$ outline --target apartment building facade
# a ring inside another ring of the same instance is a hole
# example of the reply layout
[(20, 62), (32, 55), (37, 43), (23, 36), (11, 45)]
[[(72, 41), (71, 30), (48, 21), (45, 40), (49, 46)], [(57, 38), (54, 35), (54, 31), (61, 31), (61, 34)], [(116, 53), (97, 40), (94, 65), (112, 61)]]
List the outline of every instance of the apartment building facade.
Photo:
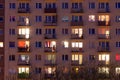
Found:
[(99, 65), (102, 65), (102, 67), (98, 67), (98, 73), (104, 73), (109, 74), (110, 69), (108, 65), (115, 64), (114, 73), (120, 73), (120, 37), (119, 39), (120, 33), (120, 1), (118, 0), (5, 0), (5, 42), (5, 74), (4, 78), (6, 80), (12, 77), (20, 79), (21, 78), (28, 78), (37, 80), (41, 78), (41, 76), (45, 78), (50, 78), (55, 76), (58, 69), (62, 69), (63, 72), (68, 72), (73, 69), (76, 71), (80, 70), (82, 66), (83, 67), (87, 65), (91, 67)]

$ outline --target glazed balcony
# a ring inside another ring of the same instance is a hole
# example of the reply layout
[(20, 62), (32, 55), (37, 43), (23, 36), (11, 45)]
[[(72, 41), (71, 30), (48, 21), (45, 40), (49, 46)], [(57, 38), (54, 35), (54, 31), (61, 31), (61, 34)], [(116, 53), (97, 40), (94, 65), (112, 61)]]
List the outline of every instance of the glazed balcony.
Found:
[(83, 35), (75, 34), (71, 34), (71, 39), (83, 39)]
[(18, 52), (30, 52), (30, 47), (18, 47)]
[(30, 13), (30, 8), (18, 8), (18, 13)]
[(28, 60), (23, 61), (19, 59), (17, 64), (20, 65), (30, 65), (30, 61)]
[(56, 13), (57, 12), (57, 8), (45, 8), (44, 11), (44, 13)]
[(83, 21), (71, 21), (71, 26), (83, 26)]
[(84, 48), (71, 48), (71, 52), (84, 52), (83, 49)]
[(108, 8), (104, 9), (106, 8), (102, 9), (98, 9), (98, 13), (110, 13), (110, 9), (106, 9)]
[(53, 66), (57, 64), (55, 60), (45, 60), (45, 65), (48, 66)]
[(83, 8), (75, 8), (77, 9), (73, 8), (71, 9), (71, 13), (83, 13), (83, 11), (84, 13)]
[(18, 34), (18, 37), (16, 38), (21, 39), (30, 39), (29, 35), (30, 36), (29, 34), (27, 35)]
[(108, 34), (98, 34), (98, 39), (110, 39), (110, 35)]
[(110, 52), (110, 47), (98, 47), (98, 52)]
[(110, 26), (110, 21), (98, 21), (98, 26)]
[(44, 52), (57, 52), (56, 47), (45, 47), (44, 50)]
[(44, 24), (44, 26), (57, 26), (57, 21), (45, 21)]
[(56, 34), (45, 34), (45, 39), (56, 39)]

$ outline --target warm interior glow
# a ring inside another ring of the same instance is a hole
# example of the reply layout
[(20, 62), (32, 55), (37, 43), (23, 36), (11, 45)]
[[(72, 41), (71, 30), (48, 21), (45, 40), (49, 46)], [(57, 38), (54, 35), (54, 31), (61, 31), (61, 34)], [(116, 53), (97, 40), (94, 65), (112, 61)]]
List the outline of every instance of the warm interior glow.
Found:
[(22, 72), (26, 73), (29, 73), (29, 67), (19, 67), (18, 69), (18, 73), (24, 73)]

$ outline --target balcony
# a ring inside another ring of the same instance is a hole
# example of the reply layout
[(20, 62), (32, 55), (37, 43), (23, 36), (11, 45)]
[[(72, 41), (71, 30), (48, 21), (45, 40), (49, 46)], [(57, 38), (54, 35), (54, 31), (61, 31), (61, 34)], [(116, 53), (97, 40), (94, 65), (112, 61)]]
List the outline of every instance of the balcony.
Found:
[(110, 52), (110, 48), (108, 47), (98, 47), (98, 52)]
[(20, 65), (30, 65), (30, 61), (28, 60), (23, 61), (19, 59), (17, 64)]
[(30, 13), (30, 8), (18, 8), (18, 13)]
[(78, 63), (80, 62), (78, 60), (76, 61), (71, 61), (71, 65), (73, 66), (77, 66), (82, 65)]
[(29, 34), (27, 35), (18, 34), (18, 37), (16, 38), (21, 39), (30, 39)]
[(53, 73), (49, 74), (47, 73), (45, 73), (44, 77), (47, 78), (55, 78), (57, 76)]
[(45, 65), (48, 66), (53, 66), (57, 65), (56, 61), (54, 60), (45, 60)]
[(18, 52), (30, 52), (30, 47), (18, 47)]
[(44, 13), (56, 13), (57, 12), (57, 8), (45, 8), (44, 11)]
[(56, 47), (45, 47), (44, 50), (44, 52), (57, 52)]
[(20, 79), (24, 79), (25, 80), (30, 78), (30, 74), (29, 73), (21, 72), (23, 73), (18, 73), (18, 78)]
[(83, 26), (83, 21), (72, 21), (71, 24), (71, 26)]
[(27, 22), (18, 21), (17, 24), (17, 26), (30, 26), (30, 24), (25, 23)]
[(110, 35), (108, 34), (98, 34), (98, 39), (110, 39)]
[(57, 26), (57, 21), (45, 21), (44, 24), (44, 26)]
[(83, 39), (83, 35), (77, 34), (71, 34), (71, 39)]
[(84, 48), (73, 48), (72, 47), (71, 52), (84, 52), (83, 49)]
[(45, 39), (56, 39), (56, 34), (45, 34)]
[(98, 65), (101, 66), (108, 65), (109, 63), (109, 61), (99, 61)]
[(83, 13), (83, 11), (84, 13), (83, 8), (75, 8), (77, 9), (73, 8), (71, 9), (71, 13)]
[(105, 8), (107, 9), (98, 9), (98, 13), (110, 13), (110, 9), (109, 9)]
[(98, 26), (110, 26), (110, 21), (98, 21)]

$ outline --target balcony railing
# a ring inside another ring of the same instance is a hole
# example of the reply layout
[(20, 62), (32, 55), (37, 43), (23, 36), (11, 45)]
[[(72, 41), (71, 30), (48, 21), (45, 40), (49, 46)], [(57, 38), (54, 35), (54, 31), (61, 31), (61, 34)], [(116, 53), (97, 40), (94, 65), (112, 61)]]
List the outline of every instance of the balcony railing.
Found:
[(30, 47), (18, 47), (18, 52), (30, 52)]
[(30, 22), (29, 24), (26, 24), (26, 22), (18, 21), (17, 24), (19, 26), (30, 26)]
[(56, 34), (45, 34), (45, 39), (56, 39)]
[(78, 63), (80, 62), (79, 61), (71, 61), (71, 65), (75, 66), (82, 65)]
[(77, 9), (73, 8), (71, 9), (71, 13), (83, 13), (83, 8), (75, 8)]
[(110, 9), (105, 8), (103, 9), (98, 9), (98, 13), (110, 13)]
[(18, 13), (30, 13), (30, 8), (18, 8)]
[(71, 34), (71, 39), (83, 39), (83, 35), (77, 34)]
[(83, 49), (84, 48), (73, 48), (72, 47), (71, 52), (84, 52)]
[(57, 12), (57, 8), (45, 8), (44, 11), (44, 13), (56, 13)]
[(18, 65), (30, 65), (30, 61), (29, 60), (21, 61), (23, 60), (18, 60)]
[(18, 78), (23, 79), (29, 79), (30, 78), (30, 74), (29, 73), (21, 72), (23, 73), (18, 73)]
[(57, 21), (45, 21), (44, 24), (44, 26), (57, 26)]
[(109, 61), (100, 61), (99, 60), (98, 65), (103, 66), (104, 65), (108, 65), (109, 63)]
[(56, 61), (57, 60), (45, 60), (45, 65), (52, 65), (50, 66), (54, 65), (53, 66), (57, 64)]
[(108, 34), (98, 34), (98, 38), (101, 39), (110, 39), (110, 35)]
[(30, 39), (29, 34), (27, 35), (21, 35), (19, 33), (17, 38), (20, 39)]
[(98, 21), (98, 26), (110, 26), (110, 21)]
[(56, 47), (45, 47), (44, 50), (44, 52), (56, 52), (56, 50), (57, 52)]
[(53, 73), (49, 74), (47, 73), (45, 73), (44, 77), (47, 78), (55, 78), (57, 76)]
[(108, 47), (98, 47), (98, 52), (110, 52), (110, 48)]
[(84, 26), (83, 21), (71, 21), (71, 26), (83, 26), (83, 24)]

